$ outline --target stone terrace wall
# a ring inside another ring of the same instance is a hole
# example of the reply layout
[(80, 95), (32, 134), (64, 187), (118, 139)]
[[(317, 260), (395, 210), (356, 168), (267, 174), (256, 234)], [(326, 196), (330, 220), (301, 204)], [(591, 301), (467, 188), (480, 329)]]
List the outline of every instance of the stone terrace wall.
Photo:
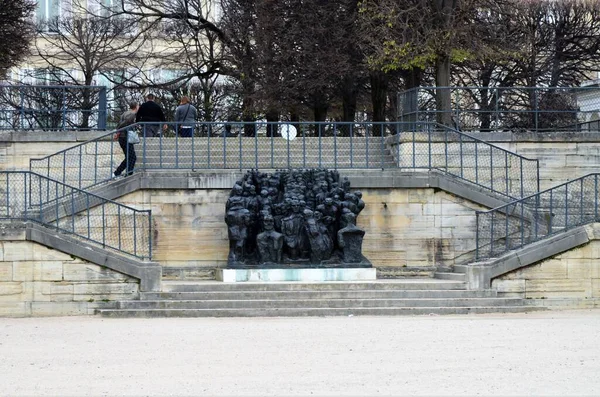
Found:
[(68, 148), (106, 133), (107, 132), (70, 132), (14, 131), (0, 131), (0, 171), (7, 170), (24, 170), (29, 169), (29, 162), (30, 158), (38, 158), (46, 156)]
[[(485, 209), (475, 204), (442, 191), (431, 189), (361, 189), (366, 207), (358, 218), (358, 225), (367, 231), (363, 245), (363, 253), (384, 275), (432, 274), (436, 265), (452, 266), (455, 259), (475, 249), (475, 210)], [(231, 189), (205, 189), (201, 190), (153, 190), (139, 191), (118, 199), (125, 204), (151, 209), (155, 226), (153, 258), (167, 268), (198, 266), (207, 268), (206, 277), (210, 277), (210, 268), (225, 267), (229, 248), (226, 225), (224, 221), (225, 203)]]
[(600, 133), (588, 132), (579, 134), (567, 133), (516, 133), (495, 132), (474, 134), (477, 137), (529, 158), (538, 159), (540, 167), (540, 186), (542, 190), (591, 173), (600, 172)]
[(600, 224), (588, 225), (588, 235), (592, 235), (596, 238), (585, 245), (530, 266), (508, 273), (492, 281), (492, 288), (497, 289), (500, 296), (513, 297), (521, 297), (532, 300), (536, 303), (547, 306), (557, 305), (575, 307), (596, 307), (600, 306), (600, 236)]
[(134, 299), (139, 297), (139, 280), (82, 260), (30, 241), (25, 241), (25, 229), (3, 228), (0, 237), (0, 316), (49, 316), (93, 314), (96, 308), (111, 306), (117, 299)]

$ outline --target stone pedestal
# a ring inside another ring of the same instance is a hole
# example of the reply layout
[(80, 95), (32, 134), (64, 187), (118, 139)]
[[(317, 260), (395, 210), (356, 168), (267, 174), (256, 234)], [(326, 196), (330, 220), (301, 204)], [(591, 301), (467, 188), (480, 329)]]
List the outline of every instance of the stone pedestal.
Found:
[(283, 282), (287, 281), (310, 282), (352, 281), (371, 281), (376, 279), (376, 268), (307, 268), (305, 269), (217, 269), (216, 274), (217, 280), (225, 282)]

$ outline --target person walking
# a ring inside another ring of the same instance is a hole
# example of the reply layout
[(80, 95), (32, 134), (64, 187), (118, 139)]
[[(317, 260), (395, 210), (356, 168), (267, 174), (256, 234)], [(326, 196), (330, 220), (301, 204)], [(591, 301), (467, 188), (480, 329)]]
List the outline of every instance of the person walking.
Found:
[(194, 129), (194, 125), (197, 117), (197, 110), (190, 102), (190, 98), (184, 95), (181, 99), (180, 104), (176, 109), (175, 114), (175, 121), (178, 128), (178, 135), (182, 137), (192, 137)]
[(125, 169), (127, 176), (132, 175), (137, 158), (135, 151), (134, 144), (128, 142), (128, 129), (127, 127), (135, 123), (136, 117), (139, 107), (135, 101), (129, 104), (129, 110), (123, 113), (117, 126), (116, 138), (125, 156), (124, 159), (114, 172), (113, 175), (116, 177), (120, 176)]
[[(167, 122), (162, 108), (154, 101), (155, 97), (152, 93), (146, 96), (146, 101), (139, 108), (137, 112), (135, 122)], [(143, 134), (144, 138), (149, 137), (158, 137), (161, 135), (160, 130), (160, 123), (152, 124), (144, 124), (143, 129)], [(167, 125), (163, 124), (163, 129), (167, 130)]]

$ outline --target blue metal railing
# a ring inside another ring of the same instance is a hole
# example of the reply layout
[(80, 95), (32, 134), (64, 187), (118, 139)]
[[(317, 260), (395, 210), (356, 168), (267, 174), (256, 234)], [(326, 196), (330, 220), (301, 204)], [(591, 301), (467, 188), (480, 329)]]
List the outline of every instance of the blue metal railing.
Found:
[(510, 203), (490, 210), (477, 212), (476, 255), (478, 260), (492, 258), (555, 234), (583, 225), (598, 221), (599, 217), (598, 199), (599, 193), (599, 173), (593, 173)]
[(102, 86), (33, 85), (0, 85), (0, 129), (7, 130), (38, 130), (47, 131), (88, 130), (105, 130), (107, 123), (107, 88)]
[[(181, 126), (174, 123), (163, 123), (156, 125), (140, 123), (130, 127), (139, 131), (141, 138), (140, 144), (135, 145), (137, 170), (164, 169), (269, 169), (292, 168), (372, 169), (437, 169), (512, 198), (520, 198), (539, 191), (539, 161), (529, 159), (442, 125), (428, 122), (414, 123), (295, 123), (296, 136), (292, 141), (277, 135), (286, 127), (286, 123), (212, 123), (195, 123), (192, 135), (186, 138), (174, 132)], [(113, 134), (109, 133), (43, 158), (30, 160), (30, 170), (69, 185), (84, 189), (112, 179), (114, 170), (126, 157), (118, 143), (112, 139)]]
[[(401, 132), (389, 138), (390, 146), (390, 151), (394, 156), (399, 167), (406, 169), (436, 169), (508, 197), (515, 199), (524, 197), (539, 191), (539, 161), (535, 159), (530, 159), (451, 128), (434, 122), (413, 123), (416, 128)], [(407, 123), (401, 123), (397, 127), (404, 128)]]
[[(398, 93), (398, 116), (400, 121), (440, 121), (440, 117), (445, 117), (451, 123), (445, 123), (463, 131), (517, 131), (549, 132), (556, 131), (580, 132), (597, 131), (598, 124), (594, 122), (599, 119), (600, 107), (600, 88), (594, 87), (475, 87), (420, 87)], [(451, 102), (450, 109), (438, 109), (436, 105), (436, 95), (445, 95)]]
[(152, 259), (152, 216), (150, 210), (139, 210), (101, 197), (73, 187), (52, 179), (27, 171), (2, 171), (0, 175), (0, 220), (14, 220), (35, 222), (112, 250), (143, 259)]

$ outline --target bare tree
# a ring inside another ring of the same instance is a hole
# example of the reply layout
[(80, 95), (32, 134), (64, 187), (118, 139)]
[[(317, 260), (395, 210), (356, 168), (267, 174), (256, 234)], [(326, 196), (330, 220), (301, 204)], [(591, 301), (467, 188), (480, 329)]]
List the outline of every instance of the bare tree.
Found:
[(34, 26), (31, 21), (32, 15), (36, 7), (35, 1), (27, 0), (0, 0), (0, 79), (4, 78), (9, 69), (15, 66), (29, 54), (30, 43), (34, 36)]
[[(96, 84), (99, 77), (103, 76), (120, 85), (124, 79), (134, 77), (128, 75), (131, 70), (140, 70), (151, 49), (147, 47), (143, 30), (131, 19), (124, 16), (97, 16), (89, 13), (84, 9), (64, 10), (61, 16), (47, 21), (39, 26), (34, 55), (42, 61), (52, 81), (62, 85), (89, 86)], [(98, 97), (92, 89), (81, 89), (80, 107), (84, 115), (79, 128), (89, 127), (90, 112), (98, 103)], [(115, 69), (119, 75), (118, 82), (115, 78)]]

